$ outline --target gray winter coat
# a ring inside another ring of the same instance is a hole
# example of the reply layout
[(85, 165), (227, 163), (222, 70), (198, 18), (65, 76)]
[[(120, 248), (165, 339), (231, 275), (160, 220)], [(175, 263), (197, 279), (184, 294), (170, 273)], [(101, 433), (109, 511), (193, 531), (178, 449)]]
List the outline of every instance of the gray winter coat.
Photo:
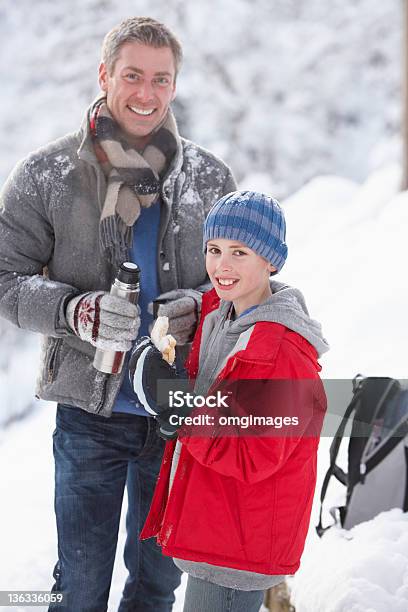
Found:
[[(19, 327), (44, 334), (41, 370), (37, 385), (37, 397), (79, 407), (109, 417), (124, 375), (105, 375), (94, 369), (92, 363), (95, 349), (72, 333), (65, 320), (64, 307), (71, 297), (84, 291), (109, 290), (116, 271), (102, 253), (99, 244), (99, 222), (106, 191), (106, 180), (94, 153), (86, 120), (81, 129), (43, 147), (18, 164), (5, 184), (0, 196), (0, 314)], [(181, 145), (163, 182), (161, 192), (162, 203), (157, 256), (159, 283), (162, 292), (178, 288), (194, 288), (205, 282), (206, 275), (202, 244), (202, 228), (205, 217), (213, 203), (224, 194), (236, 189), (236, 184), (229, 168), (211, 153), (187, 140), (181, 138)]]

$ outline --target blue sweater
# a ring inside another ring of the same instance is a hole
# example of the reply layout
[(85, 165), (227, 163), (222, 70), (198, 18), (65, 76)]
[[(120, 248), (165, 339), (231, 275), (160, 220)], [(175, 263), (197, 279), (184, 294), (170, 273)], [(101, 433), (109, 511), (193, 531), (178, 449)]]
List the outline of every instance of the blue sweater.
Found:
[[(149, 335), (149, 326), (153, 320), (153, 316), (148, 313), (147, 308), (148, 304), (158, 297), (160, 292), (157, 265), (157, 250), (161, 203), (159, 199), (148, 208), (142, 208), (141, 213), (133, 228), (133, 243), (129, 255), (130, 261), (138, 264), (141, 271), (139, 304), (141, 311), (141, 324), (138, 336)], [(131, 386), (126, 371), (120, 391), (117, 397), (113, 408), (113, 412), (122, 412), (146, 416), (150, 416), (139, 403)], [(127, 371), (127, 365), (130, 353), (130, 350), (123, 366)]]

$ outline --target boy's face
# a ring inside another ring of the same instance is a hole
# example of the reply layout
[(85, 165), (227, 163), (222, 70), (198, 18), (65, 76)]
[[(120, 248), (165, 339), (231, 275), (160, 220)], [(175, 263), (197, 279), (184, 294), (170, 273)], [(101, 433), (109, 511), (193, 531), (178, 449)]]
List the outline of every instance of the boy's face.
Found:
[(216, 239), (208, 241), (206, 251), (206, 268), (210, 279), (219, 297), (225, 300), (232, 301), (237, 315), (241, 314), (245, 310), (266, 300), (271, 294), (269, 279), (270, 273), (276, 270), (272, 265), (241, 242), (224, 239)]
[(121, 47), (119, 55), (114, 65), (113, 72), (109, 74), (106, 66), (102, 62), (99, 68), (99, 83), (101, 88), (107, 95), (107, 105), (114, 119), (129, 138), (139, 138), (147, 136), (158, 126), (166, 114), (171, 102), (175, 97), (175, 79), (176, 75), (174, 57), (170, 47), (157, 48), (135, 42), (127, 42)]

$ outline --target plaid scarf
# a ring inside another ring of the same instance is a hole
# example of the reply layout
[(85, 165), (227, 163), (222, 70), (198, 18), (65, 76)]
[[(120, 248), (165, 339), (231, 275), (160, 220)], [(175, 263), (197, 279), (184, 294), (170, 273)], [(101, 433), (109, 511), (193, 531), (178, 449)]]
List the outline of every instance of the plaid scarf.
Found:
[(177, 150), (180, 138), (174, 116), (170, 108), (161, 125), (151, 134), (143, 151), (139, 152), (129, 144), (108, 109), (105, 96), (97, 98), (90, 108), (89, 115), (90, 128), (93, 139), (96, 156), (107, 178), (107, 192), (100, 220), (100, 243), (113, 265), (119, 266), (125, 259), (132, 240), (132, 227), (140, 215), (142, 207), (150, 207), (157, 198), (162, 180)]

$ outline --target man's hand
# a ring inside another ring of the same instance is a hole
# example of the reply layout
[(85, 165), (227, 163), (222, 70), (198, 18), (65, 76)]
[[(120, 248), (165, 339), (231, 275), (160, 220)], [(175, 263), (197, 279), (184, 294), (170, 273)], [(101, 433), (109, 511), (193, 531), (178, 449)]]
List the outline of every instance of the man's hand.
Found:
[(77, 296), (69, 301), (66, 308), (66, 318), (70, 327), (77, 336), (99, 349), (126, 352), (132, 347), (132, 342), (136, 339), (140, 325), (140, 320), (138, 307), (122, 298), (103, 292), (91, 292)]
[(178, 345), (184, 345), (191, 341), (195, 333), (201, 309), (202, 293), (192, 289), (178, 289), (160, 295), (153, 303), (158, 305), (157, 312), (154, 313), (155, 316), (164, 316), (168, 317), (169, 323), (169, 328), (168, 333), (174, 337)]

